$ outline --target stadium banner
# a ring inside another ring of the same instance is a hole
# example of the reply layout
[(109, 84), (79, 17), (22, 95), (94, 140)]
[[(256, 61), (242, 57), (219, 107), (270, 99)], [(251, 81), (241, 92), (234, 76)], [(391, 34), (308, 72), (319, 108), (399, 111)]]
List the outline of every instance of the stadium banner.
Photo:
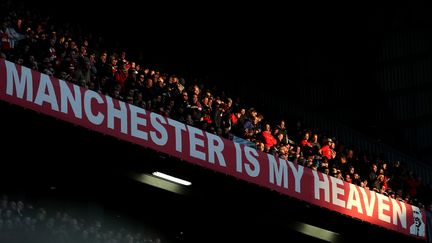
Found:
[(29, 69), (0, 58), (0, 99), (60, 119), (149, 148), (174, 156), (186, 161), (263, 186), (289, 196), (392, 230), (426, 240), (426, 215), (424, 211), (414, 206), (393, 199), (389, 197), (357, 186), (299, 165), (259, 151), (253, 148), (234, 142), (163, 116), (101, 94)]

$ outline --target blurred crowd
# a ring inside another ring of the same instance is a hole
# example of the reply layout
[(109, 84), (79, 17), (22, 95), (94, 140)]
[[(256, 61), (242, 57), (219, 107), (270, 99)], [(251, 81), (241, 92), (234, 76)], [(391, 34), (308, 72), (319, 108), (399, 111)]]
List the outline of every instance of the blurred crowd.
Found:
[[(54, 211), (45, 207), (37, 207), (31, 203), (19, 200), (14, 200), (4, 194), (0, 200), (0, 242), (28, 242), (37, 243), (41, 242), (82, 243), (152, 243), (159, 243), (160, 239), (141, 232), (133, 232), (120, 226), (106, 226), (103, 221), (85, 216), (78, 216), (68, 211)], [(143, 232), (148, 232), (148, 230), (143, 230)]]

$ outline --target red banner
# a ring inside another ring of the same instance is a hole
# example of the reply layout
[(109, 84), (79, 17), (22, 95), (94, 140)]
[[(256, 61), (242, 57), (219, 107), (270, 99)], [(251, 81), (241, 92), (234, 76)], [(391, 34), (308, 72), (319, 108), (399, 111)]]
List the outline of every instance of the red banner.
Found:
[(0, 59), (0, 99), (106, 134), (156, 150), (182, 159), (189, 162), (263, 186), (287, 195), (392, 230), (420, 238), (426, 239), (426, 219), (425, 212), (414, 206), (393, 199), (384, 195), (376, 193), (310, 169), (239, 144), (174, 120), (98, 93), (46, 75), (15, 64), (11, 62)]

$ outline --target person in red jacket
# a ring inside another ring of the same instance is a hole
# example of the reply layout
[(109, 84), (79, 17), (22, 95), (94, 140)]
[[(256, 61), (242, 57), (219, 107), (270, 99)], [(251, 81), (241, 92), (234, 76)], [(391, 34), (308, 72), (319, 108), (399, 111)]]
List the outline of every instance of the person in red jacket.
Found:
[(312, 154), (312, 148), (313, 148), (312, 144), (308, 141), (309, 139), (309, 132), (306, 132), (303, 137), (303, 138), (300, 142), (301, 148), (303, 153), (307, 156)]
[(319, 151), (319, 153), (323, 156), (327, 157), (328, 160), (331, 160), (335, 158), (336, 156), (336, 152), (334, 150), (334, 145), (333, 141), (329, 138), (327, 141), (327, 145), (323, 146)]
[(264, 144), (267, 151), (271, 149), (270, 148), (276, 145), (277, 144), (277, 140), (273, 136), (271, 132), (271, 128), (269, 124), (267, 123), (266, 122), (264, 131), (261, 133)]
[(114, 74), (114, 78), (117, 84), (120, 85), (122, 94), (125, 90), (125, 82), (128, 76), (128, 71), (126, 67), (126, 63), (122, 62), (123, 61), (118, 61), (117, 64), (118, 64), (118, 68)]

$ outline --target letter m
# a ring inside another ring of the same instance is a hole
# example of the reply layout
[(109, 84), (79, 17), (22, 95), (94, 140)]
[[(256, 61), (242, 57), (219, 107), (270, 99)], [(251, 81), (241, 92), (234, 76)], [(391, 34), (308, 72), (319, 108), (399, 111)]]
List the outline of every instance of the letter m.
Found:
[(269, 175), (270, 183), (274, 184), (275, 182), (275, 176), (276, 178), (276, 183), (278, 186), (282, 186), (282, 179), (283, 181), (283, 186), (284, 188), (288, 188), (288, 170), (287, 163), (283, 160), (279, 159), (279, 164), (276, 160), (275, 157), (269, 154), (268, 153), (269, 167)]
[(21, 75), (19, 75), (15, 64), (9, 61), (5, 61), (6, 66), (7, 80), (7, 84), (6, 93), (11, 96), (14, 96), (13, 92), (14, 86), (16, 91), (16, 97), (23, 99), (25, 89), (27, 95), (26, 100), (32, 102), (33, 100), (33, 94), (32, 77), (31, 70), (25, 67), (21, 67)]

